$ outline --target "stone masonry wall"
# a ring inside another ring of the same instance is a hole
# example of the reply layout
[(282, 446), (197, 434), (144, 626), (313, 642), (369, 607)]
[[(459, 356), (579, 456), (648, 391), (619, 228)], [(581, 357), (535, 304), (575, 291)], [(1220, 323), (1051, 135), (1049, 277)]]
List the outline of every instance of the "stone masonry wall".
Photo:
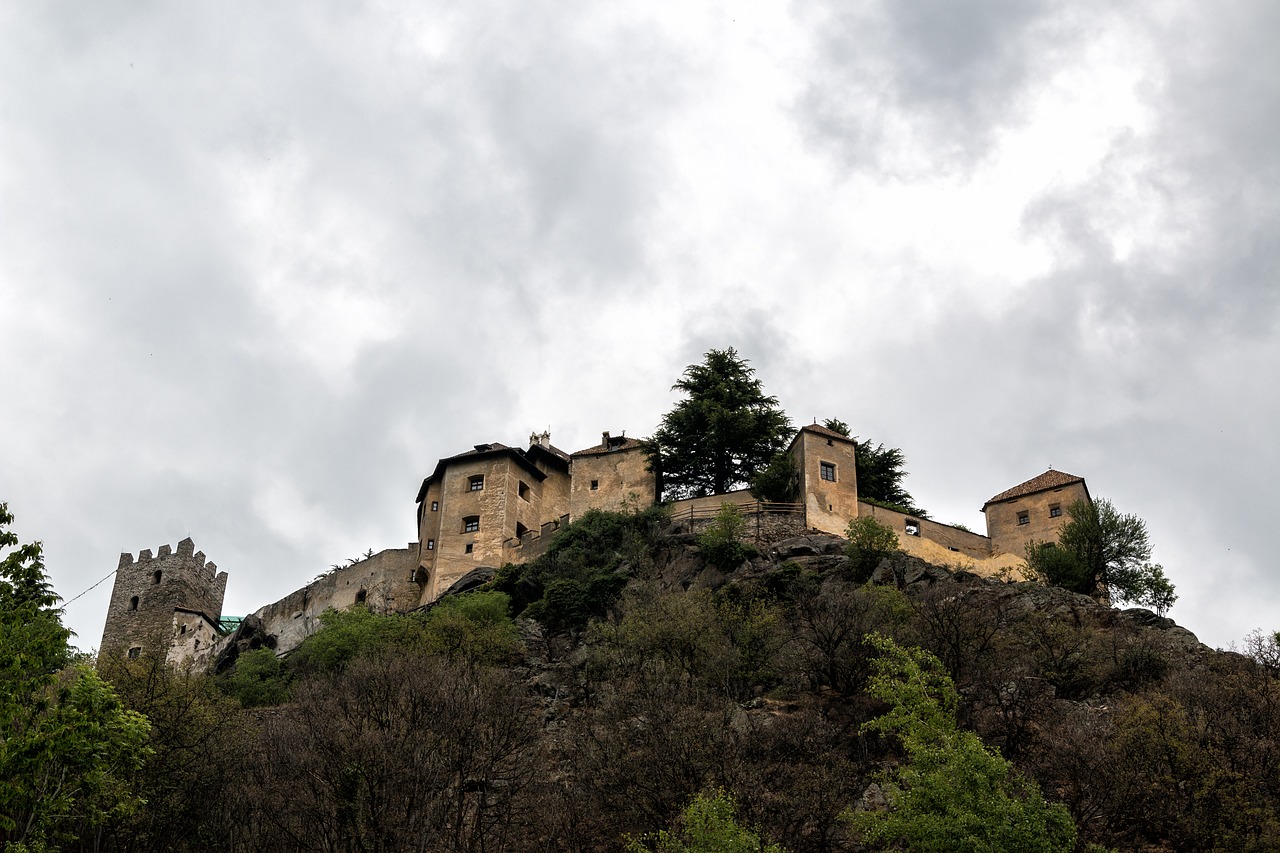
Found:
[(155, 557), (149, 548), (141, 551), (136, 561), (131, 553), (121, 553), (99, 652), (103, 655), (126, 654), (132, 649), (169, 643), (173, 632), (175, 607), (203, 612), (214, 621), (220, 617), (227, 580), (226, 572), (218, 572), (215, 564), (207, 561), (203, 553), (194, 551), (193, 540), (187, 538), (178, 543), (176, 553), (168, 544), (160, 546)]

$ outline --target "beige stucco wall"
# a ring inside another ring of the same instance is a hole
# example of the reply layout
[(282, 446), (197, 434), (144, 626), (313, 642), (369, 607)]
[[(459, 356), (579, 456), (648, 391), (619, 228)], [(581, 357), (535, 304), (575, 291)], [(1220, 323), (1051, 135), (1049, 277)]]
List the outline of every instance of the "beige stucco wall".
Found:
[[(893, 529), (898, 534), (902, 549), (910, 553), (915, 553), (914, 547), (927, 541), (938, 546), (944, 551), (976, 559), (986, 559), (993, 555), (990, 540), (985, 536), (927, 519), (923, 519), (893, 510), (859, 501), (859, 515), (872, 517)], [(908, 525), (915, 525), (919, 535), (913, 536), (907, 534)]]
[[(1024, 557), (1026, 545), (1031, 541), (1046, 542), (1056, 541), (1061, 528), (1069, 519), (1066, 510), (1071, 503), (1090, 497), (1082, 481), (1060, 487), (991, 504), (984, 509), (988, 533), (995, 552)], [(1018, 524), (1018, 514), (1025, 511), (1028, 516), (1028, 524)], [(1061, 510), (1061, 516), (1055, 518), (1050, 515), (1051, 507), (1057, 505)]]
[[(849, 522), (858, 515), (856, 468), (856, 448), (852, 441), (801, 429), (791, 448), (800, 476), (800, 491), (805, 505), (806, 521), (810, 528), (843, 536)], [(821, 479), (821, 466), (823, 462), (835, 465), (835, 482)]]
[[(627, 507), (639, 509), (653, 505), (656, 490), (655, 475), (648, 469), (647, 456), (642, 447), (630, 447), (609, 452), (581, 454), (573, 456), (571, 487), (568, 512), (572, 520), (591, 509), (619, 511)], [(599, 485), (597, 489), (590, 488), (593, 481)]]
[(172, 637), (166, 657), (167, 662), (180, 668), (192, 667), (197, 668), (205, 667), (219, 637), (216, 625), (209, 621), (204, 614), (184, 609), (175, 609), (173, 614)]
[(385, 550), (354, 564), (330, 571), (307, 586), (278, 601), (261, 608), (254, 613), (263, 621), (265, 630), (277, 637), (277, 654), (294, 648), (319, 628), (319, 618), (327, 608), (343, 610), (353, 606), (364, 592), (364, 604), (378, 613), (404, 612), (418, 605), (422, 593), (420, 585), (412, 580), (418, 561), (418, 544), (410, 543), (406, 548)]

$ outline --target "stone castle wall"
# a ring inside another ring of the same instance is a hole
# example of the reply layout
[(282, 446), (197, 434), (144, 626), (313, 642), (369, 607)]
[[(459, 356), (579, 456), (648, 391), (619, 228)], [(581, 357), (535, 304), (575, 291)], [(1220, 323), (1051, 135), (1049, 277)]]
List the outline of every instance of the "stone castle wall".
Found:
[(206, 561), (203, 552), (195, 552), (193, 540), (187, 538), (179, 542), (175, 552), (168, 544), (160, 546), (155, 556), (148, 548), (140, 552), (136, 561), (130, 552), (121, 554), (115, 579), (103, 636), (99, 649), (100, 654), (129, 654), (130, 650), (160, 644), (169, 645), (175, 628), (174, 614), (176, 607), (203, 613), (215, 622), (220, 617), (227, 581), (227, 572), (218, 572), (216, 564)]

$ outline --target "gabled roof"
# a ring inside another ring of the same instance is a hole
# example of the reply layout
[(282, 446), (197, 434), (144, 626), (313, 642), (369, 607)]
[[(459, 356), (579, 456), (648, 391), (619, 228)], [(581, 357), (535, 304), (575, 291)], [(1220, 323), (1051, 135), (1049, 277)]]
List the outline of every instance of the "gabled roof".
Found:
[[(827, 438), (835, 439), (849, 443), (853, 443), (853, 439), (840, 433), (817, 424), (809, 424), (800, 428), (796, 436), (797, 440), (801, 432), (809, 432)], [(793, 445), (795, 440), (793, 439)]]
[(571, 456), (595, 455), (634, 449), (642, 447), (644, 442), (634, 438), (620, 436), (611, 438), (607, 444), (602, 443), (574, 452)]
[(1076, 483), (1084, 484), (1084, 478), (1061, 471), (1050, 469), (1043, 473), (992, 497), (983, 506), (983, 512), (989, 505), (1040, 492), (1059, 488)]
[(472, 450), (440, 459), (433, 473), (424, 479), (417, 495), (416, 502), (421, 503), (424, 499), (430, 483), (441, 478), (446, 468), (455, 463), (474, 460), (501, 455), (508, 455), (529, 472), (531, 476), (540, 482), (548, 476), (537, 468), (528, 457), (527, 453), (539, 451), (545, 453), (552, 459), (561, 461), (567, 465), (568, 455), (557, 449), (534, 445), (528, 452), (499, 443), (477, 444)]

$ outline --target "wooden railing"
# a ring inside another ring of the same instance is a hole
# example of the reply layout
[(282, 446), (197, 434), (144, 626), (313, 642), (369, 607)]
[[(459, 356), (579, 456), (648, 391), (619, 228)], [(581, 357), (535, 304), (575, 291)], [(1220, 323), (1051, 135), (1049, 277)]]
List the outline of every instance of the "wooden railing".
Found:
[[(761, 542), (765, 518), (772, 516), (787, 516), (798, 517), (803, 525), (805, 517), (805, 505), (800, 503), (766, 502), (755, 501), (744, 503), (725, 502), (734, 507), (748, 522), (747, 529), (757, 543)], [(715, 518), (721, 511), (723, 505), (694, 504), (684, 507), (673, 509), (671, 517), (674, 522), (686, 522), (692, 527), (699, 522), (705, 522)]]

